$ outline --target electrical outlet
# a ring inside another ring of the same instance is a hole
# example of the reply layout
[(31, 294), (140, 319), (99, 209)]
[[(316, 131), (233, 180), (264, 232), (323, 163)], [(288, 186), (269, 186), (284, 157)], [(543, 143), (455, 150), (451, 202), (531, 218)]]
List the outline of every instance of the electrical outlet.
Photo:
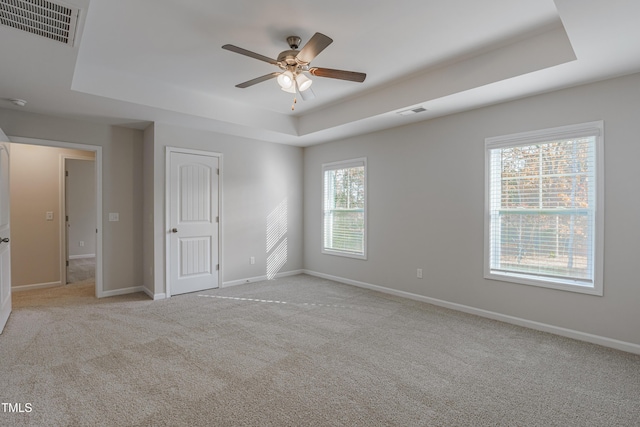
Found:
[(54, 217), (54, 212), (50, 211), (47, 211), (45, 217), (47, 221), (53, 221)]
[(86, 242), (83, 241), (79, 241), (79, 245), (80, 247), (84, 247), (84, 243)]
[(251, 265), (255, 264), (255, 257), (251, 256), (253, 257), (250, 257), (250, 263)]
[(114, 222), (119, 221), (119, 213), (109, 213), (109, 221)]
[(420, 268), (418, 268), (417, 271), (417, 278), (418, 278), (422, 279), (423, 277), (423, 270)]

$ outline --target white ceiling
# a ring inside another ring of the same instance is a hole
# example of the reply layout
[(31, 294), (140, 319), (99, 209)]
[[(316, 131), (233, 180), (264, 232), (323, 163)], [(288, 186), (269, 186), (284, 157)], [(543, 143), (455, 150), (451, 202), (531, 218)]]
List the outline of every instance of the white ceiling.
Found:
[[(449, 114), (498, 102), (640, 71), (640, 0), (429, 0), (363, 1), (325, 0), (318, 2), (303, 0), (258, 1), (252, 0), (67, 0), (59, 2), (81, 8), (77, 41), (73, 47), (0, 25), (0, 107), (17, 109), (141, 128), (155, 121), (288, 144), (304, 146)], [(221, 49), (227, 42), (275, 59), (280, 51), (287, 50), (286, 36), (300, 35), (303, 45), (316, 31), (326, 34), (335, 41), (312, 61), (312, 65), (367, 73), (364, 84), (312, 76), (315, 100), (299, 101), (292, 112), (293, 95), (281, 91), (274, 79), (242, 90), (234, 85), (279, 69), (273, 65)], [(429, 111), (411, 116), (400, 116), (395, 112), (422, 105)], [(10, 97), (28, 100), (26, 107), (17, 107), (7, 101)]]

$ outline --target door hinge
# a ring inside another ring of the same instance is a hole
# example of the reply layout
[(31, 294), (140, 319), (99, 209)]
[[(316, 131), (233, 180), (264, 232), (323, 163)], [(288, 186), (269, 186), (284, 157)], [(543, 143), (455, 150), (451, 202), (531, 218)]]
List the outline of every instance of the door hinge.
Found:
[(65, 221), (68, 222), (69, 221), (69, 217), (67, 214), (65, 217)]
[(69, 262), (67, 259), (66, 264), (67, 268), (69, 266)]
[(220, 175), (220, 171), (218, 167), (216, 170), (216, 174), (219, 175)]
[(65, 171), (65, 176), (68, 177), (69, 176), (69, 172), (67, 171)]
[(219, 216), (217, 216), (216, 219), (216, 223), (219, 223)]
[(217, 264), (216, 267), (216, 271), (220, 270), (219, 269), (219, 264)]

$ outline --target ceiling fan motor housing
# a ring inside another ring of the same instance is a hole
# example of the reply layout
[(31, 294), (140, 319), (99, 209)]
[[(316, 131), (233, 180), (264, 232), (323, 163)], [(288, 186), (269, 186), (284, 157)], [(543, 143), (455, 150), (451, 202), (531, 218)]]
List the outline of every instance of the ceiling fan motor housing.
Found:
[(297, 65), (296, 57), (299, 52), (300, 51), (294, 50), (289, 50), (281, 52), (278, 56), (277, 61), (278, 62), (284, 65)]
[(300, 52), (298, 48), (301, 42), (301, 38), (297, 36), (289, 36), (286, 40), (289, 45), (291, 50), (287, 50), (282, 52), (278, 55), (277, 61), (283, 69), (287, 69), (293, 72), (299, 71), (300, 65), (308, 65), (308, 63), (301, 62), (297, 57)]

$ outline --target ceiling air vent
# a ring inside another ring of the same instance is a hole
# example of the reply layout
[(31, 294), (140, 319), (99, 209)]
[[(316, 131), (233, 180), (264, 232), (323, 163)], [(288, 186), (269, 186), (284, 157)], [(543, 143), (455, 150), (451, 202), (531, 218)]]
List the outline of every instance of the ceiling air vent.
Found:
[(46, 38), (54, 40), (73, 46), (79, 13), (79, 9), (54, 3), (46, 0), (0, 0), (0, 23), (3, 25), (26, 31)]
[(428, 110), (423, 107), (417, 107), (415, 108), (404, 110), (397, 112), (397, 114), (404, 116), (416, 114), (427, 111)]

